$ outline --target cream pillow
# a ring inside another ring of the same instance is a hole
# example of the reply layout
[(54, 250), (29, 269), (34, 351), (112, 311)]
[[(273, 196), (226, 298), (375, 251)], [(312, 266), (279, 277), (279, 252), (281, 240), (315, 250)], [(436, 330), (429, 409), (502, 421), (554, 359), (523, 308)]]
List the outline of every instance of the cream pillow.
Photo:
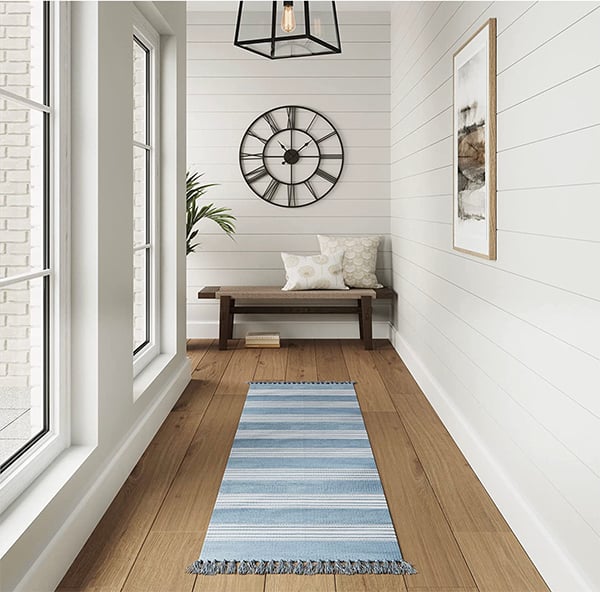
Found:
[(344, 283), (342, 268), (343, 250), (332, 253), (306, 256), (287, 253), (281, 253), (286, 273), (287, 284), (281, 289), (285, 291), (325, 289), (332, 290), (339, 289), (343, 290), (348, 289)]
[(342, 251), (344, 252), (343, 263), (343, 275), (345, 284), (350, 287), (359, 288), (379, 288), (383, 286), (378, 282), (376, 275), (377, 252), (381, 237), (377, 236), (328, 236), (318, 235), (321, 252), (325, 254)]

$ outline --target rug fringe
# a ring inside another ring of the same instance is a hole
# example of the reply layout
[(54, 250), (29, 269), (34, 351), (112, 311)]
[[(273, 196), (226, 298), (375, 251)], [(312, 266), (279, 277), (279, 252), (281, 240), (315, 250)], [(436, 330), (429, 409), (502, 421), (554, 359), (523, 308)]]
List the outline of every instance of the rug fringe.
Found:
[(240, 575), (289, 574), (303, 575), (336, 574), (350, 575), (363, 574), (392, 574), (397, 575), (417, 573), (411, 564), (403, 560), (364, 561), (360, 560), (302, 560), (265, 560), (244, 560), (240, 561), (222, 560), (198, 560), (187, 568), (187, 573), (203, 575), (236, 574)]
[(352, 385), (356, 384), (356, 381), (249, 381), (248, 384), (251, 385)]

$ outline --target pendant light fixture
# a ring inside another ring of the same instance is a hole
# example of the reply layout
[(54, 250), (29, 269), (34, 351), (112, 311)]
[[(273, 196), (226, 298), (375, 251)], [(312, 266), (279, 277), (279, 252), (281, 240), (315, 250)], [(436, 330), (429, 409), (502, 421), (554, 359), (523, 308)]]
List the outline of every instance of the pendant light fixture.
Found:
[(270, 59), (279, 59), (341, 53), (341, 46), (335, 1), (299, 1), (285, 0), (273, 1), (262, 0), (258, 1), (240, 1), (235, 32), (234, 45)]

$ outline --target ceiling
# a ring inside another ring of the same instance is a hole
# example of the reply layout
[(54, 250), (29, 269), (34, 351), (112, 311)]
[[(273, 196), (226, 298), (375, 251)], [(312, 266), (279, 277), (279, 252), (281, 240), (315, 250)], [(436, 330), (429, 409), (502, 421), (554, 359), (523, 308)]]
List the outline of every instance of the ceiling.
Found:
[[(365, 12), (378, 11), (390, 11), (391, 1), (369, 0), (339, 0), (335, 3), (338, 13), (357, 11)], [(219, 12), (232, 12), (237, 11), (238, 2), (227, 0), (195, 0), (187, 2), (187, 8), (188, 12), (206, 11)]]

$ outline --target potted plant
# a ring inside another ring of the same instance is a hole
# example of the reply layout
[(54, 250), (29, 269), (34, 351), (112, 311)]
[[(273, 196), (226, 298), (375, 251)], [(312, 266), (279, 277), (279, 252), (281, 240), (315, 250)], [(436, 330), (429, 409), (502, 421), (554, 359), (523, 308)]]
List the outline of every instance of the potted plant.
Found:
[(193, 242), (198, 233), (194, 228), (199, 221), (205, 218), (214, 221), (232, 239), (235, 232), (235, 222), (236, 218), (230, 213), (232, 209), (225, 207), (217, 207), (212, 203), (200, 206), (198, 202), (210, 187), (217, 185), (215, 184), (200, 184), (201, 173), (192, 173), (186, 172), (186, 255), (195, 251), (199, 244)]

